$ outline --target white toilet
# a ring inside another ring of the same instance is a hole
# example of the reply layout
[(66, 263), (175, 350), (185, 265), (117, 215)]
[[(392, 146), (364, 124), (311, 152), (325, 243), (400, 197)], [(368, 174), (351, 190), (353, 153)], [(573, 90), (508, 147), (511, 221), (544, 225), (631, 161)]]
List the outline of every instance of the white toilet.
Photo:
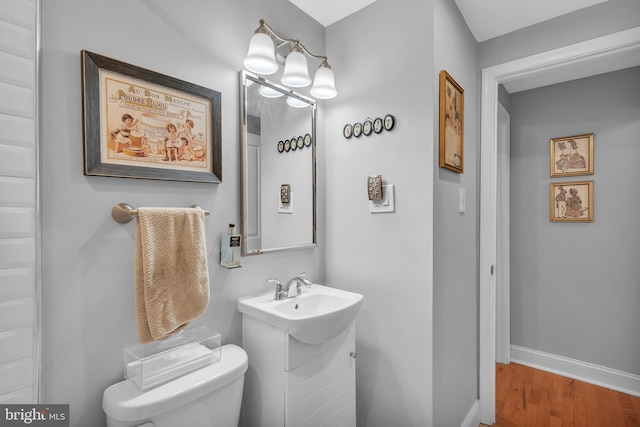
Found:
[(221, 360), (215, 363), (185, 375), (148, 391), (140, 392), (130, 380), (122, 381), (107, 388), (104, 393), (102, 406), (107, 416), (107, 427), (174, 427), (178, 426), (201, 427), (238, 427), (244, 382), (244, 377), (248, 364), (247, 354), (242, 348), (229, 344), (221, 347)]

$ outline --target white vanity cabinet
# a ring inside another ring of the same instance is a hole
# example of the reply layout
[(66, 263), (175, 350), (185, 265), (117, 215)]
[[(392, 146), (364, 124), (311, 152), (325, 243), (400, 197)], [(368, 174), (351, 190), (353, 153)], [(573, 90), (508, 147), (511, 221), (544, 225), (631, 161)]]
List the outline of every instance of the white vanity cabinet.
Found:
[(339, 334), (319, 344), (306, 344), (292, 337), (282, 329), (243, 313), (242, 317), (243, 337), (242, 346), (248, 355), (249, 367), (246, 374), (242, 408), (242, 427), (277, 427), (356, 426), (355, 397), (355, 327), (354, 322)]

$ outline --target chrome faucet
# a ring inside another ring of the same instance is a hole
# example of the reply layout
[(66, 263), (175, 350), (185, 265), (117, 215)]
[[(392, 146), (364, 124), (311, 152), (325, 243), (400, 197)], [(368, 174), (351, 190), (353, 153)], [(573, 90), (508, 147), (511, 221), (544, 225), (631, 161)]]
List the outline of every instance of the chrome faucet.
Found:
[[(275, 284), (275, 289), (274, 300), (282, 300), (294, 297), (298, 295), (302, 292), (300, 284), (298, 281), (298, 277), (294, 279), (290, 280), (287, 284), (283, 286), (279, 280), (273, 279), (269, 279), (268, 282), (270, 284)], [(292, 284), (297, 282), (296, 291), (295, 295), (289, 295), (289, 291)]]
[(305, 273), (301, 273), (295, 278), (291, 280), (293, 280), (297, 279), (303, 282), (303, 284), (307, 286), (308, 287), (312, 286), (314, 284), (307, 278), (309, 274)]
[[(306, 273), (302, 273), (297, 276), (291, 279), (283, 286), (279, 280), (273, 279), (269, 279), (267, 283), (275, 285), (275, 291), (274, 300), (281, 300), (298, 296), (302, 293), (302, 284), (308, 287), (312, 285), (312, 282), (308, 279)], [(293, 295), (289, 295), (290, 289), (294, 283), (296, 291)]]
[(286, 295), (284, 291), (283, 287), (280, 281), (276, 279), (269, 279), (267, 280), (268, 284), (274, 284), (275, 286), (275, 291), (274, 300), (280, 300), (285, 299)]

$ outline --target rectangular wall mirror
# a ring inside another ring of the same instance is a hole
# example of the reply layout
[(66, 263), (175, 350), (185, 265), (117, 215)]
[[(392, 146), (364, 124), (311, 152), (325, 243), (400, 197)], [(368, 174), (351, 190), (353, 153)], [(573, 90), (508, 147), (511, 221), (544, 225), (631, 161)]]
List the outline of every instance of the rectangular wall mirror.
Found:
[(254, 255), (277, 251), (311, 248), (317, 245), (316, 230), (316, 103), (311, 99), (243, 70), (240, 74), (241, 98), (241, 157), (242, 179), (242, 255)]

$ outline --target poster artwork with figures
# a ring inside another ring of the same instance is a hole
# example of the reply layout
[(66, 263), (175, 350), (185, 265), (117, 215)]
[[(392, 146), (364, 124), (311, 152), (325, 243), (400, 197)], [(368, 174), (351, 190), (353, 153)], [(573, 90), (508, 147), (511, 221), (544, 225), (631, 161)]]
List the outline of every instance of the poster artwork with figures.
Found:
[(557, 138), (550, 139), (550, 163), (551, 177), (571, 176), (582, 175), (590, 175), (594, 173), (594, 133), (588, 134)]
[(439, 123), (439, 166), (458, 173), (464, 173), (464, 89), (443, 69), (440, 74)]
[(593, 198), (593, 181), (582, 181), (578, 182), (559, 182), (550, 184), (550, 220), (553, 222), (593, 222), (593, 209), (594, 205)]
[(220, 182), (220, 94), (215, 91), (83, 51), (83, 73), (85, 153), (85, 175), (95, 175), (206, 182)]
[(210, 119), (205, 115), (210, 106), (201, 100), (148, 83), (129, 79), (123, 81), (122, 76), (104, 71), (102, 81), (107, 102), (104, 111), (105, 131), (102, 135), (102, 149), (103, 163), (126, 164), (130, 162), (141, 167), (175, 168), (176, 166), (194, 170), (209, 170), (211, 161), (210, 154), (206, 148), (206, 139), (211, 131)]

